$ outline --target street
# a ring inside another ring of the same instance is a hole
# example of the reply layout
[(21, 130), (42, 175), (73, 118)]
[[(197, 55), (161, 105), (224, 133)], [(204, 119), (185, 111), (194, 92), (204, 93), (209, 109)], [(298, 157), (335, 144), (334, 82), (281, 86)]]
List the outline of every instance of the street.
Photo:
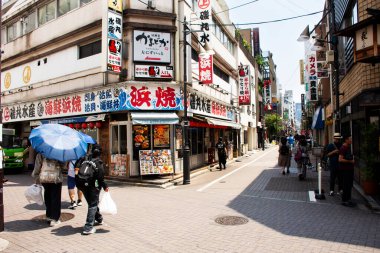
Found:
[[(277, 167), (278, 146), (272, 146), (264, 151), (258, 151), (242, 158), (240, 162), (229, 163), (226, 170), (220, 171), (214, 168), (209, 172), (191, 179), (191, 185), (179, 185), (166, 189), (129, 186), (116, 182), (110, 182), (110, 193), (118, 207), (118, 214), (114, 216), (104, 216), (105, 225), (97, 226), (97, 234), (86, 236), (81, 235), (87, 210), (87, 204), (70, 211), (66, 183), (62, 191), (62, 222), (59, 226), (51, 228), (37, 217), (44, 214), (44, 208), (33, 203), (29, 204), (24, 196), (24, 190), (33, 182), (28, 173), (6, 176), (9, 180), (4, 187), (5, 231), (0, 234), (0, 238), (9, 241), (9, 246), (2, 252), (71, 252), (236, 252), (380, 252), (380, 215), (373, 213), (368, 209), (358, 194), (353, 193), (353, 198), (358, 204), (356, 208), (343, 207), (338, 196), (326, 196), (326, 200), (310, 201), (309, 191), (317, 188), (316, 173), (310, 171), (306, 181), (298, 181), (296, 169), (292, 167), (289, 175), (282, 175)], [(323, 178), (325, 183), (329, 177), (327, 173)], [(218, 224), (216, 220), (220, 222), (230, 225)], [(233, 226), (234, 222), (243, 224)]]

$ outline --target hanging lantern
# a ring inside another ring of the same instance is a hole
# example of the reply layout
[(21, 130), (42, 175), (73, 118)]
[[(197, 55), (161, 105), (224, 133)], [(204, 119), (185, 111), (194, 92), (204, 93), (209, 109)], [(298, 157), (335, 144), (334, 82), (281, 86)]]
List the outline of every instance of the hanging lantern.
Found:
[(95, 124), (96, 128), (101, 128), (102, 125), (101, 122), (96, 122), (96, 126)]
[(74, 128), (74, 125), (75, 124), (71, 123), (68, 125), (70, 128)]
[(89, 123), (89, 128), (92, 129), (95, 127), (95, 124), (92, 122)]
[(79, 123), (78, 122), (75, 126), (76, 129), (81, 129), (81, 124)]
[(86, 129), (87, 127), (87, 123), (82, 123), (81, 127), (82, 125), (82, 129)]

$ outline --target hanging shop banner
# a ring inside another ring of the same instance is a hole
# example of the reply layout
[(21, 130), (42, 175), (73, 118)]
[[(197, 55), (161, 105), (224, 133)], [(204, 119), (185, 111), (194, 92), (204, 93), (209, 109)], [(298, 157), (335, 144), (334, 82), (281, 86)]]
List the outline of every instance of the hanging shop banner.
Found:
[(199, 26), (196, 30), (200, 30), (202, 31), (198, 33), (198, 39), (199, 43), (203, 46), (205, 46), (206, 42), (209, 43), (210, 41), (210, 25), (209, 25), (212, 21), (212, 14), (211, 7), (212, 5), (211, 0), (197, 0), (196, 3), (195, 7), (195, 11), (197, 16), (200, 20), (197, 22)]
[(302, 111), (305, 111), (305, 94), (301, 94), (301, 107)]
[(163, 149), (159, 150), (140, 150), (139, 152), (140, 170), (140, 174), (142, 175), (159, 174), (170, 174), (174, 172), (170, 149)]
[(122, 13), (123, 9), (122, 11), (122, 0), (108, 0), (108, 8), (116, 12), (121, 13)]
[(108, 11), (108, 37), (114, 39), (118, 40), (122, 40), (122, 15), (118, 13), (115, 13), (110, 11), (109, 13)]
[(206, 116), (208, 116), (221, 119), (233, 120), (234, 118), (234, 114), (232, 109), (233, 108), (219, 103), (218, 102), (208, 98), (199, 95), (199, 93), (193, 92), (191, 92), (189, 97), (188, 112)]
[(304, 73), (304, 61), (302, 60), (299, 61), (300, 73), (300, 84), (305, 84)]
[(318, 79), (327, 78), (329, 78), (329, 69), (328, 64), (324, 61), (317, 61), (317, 75)]
[(112, 39), (108, 39), (108, 45), (107, 64), (107, 70), (112, 71), (119, 73), (121, 72), (122, 56), (121, 58), (122, 49), (122, 45), (121, 41)]
[(134, 58), (133, 58), (135, 62), (147, 62), (170, 63), (171, 61), (171, 33), (155, 32), (134, 30), (133, 41), (133, 46)]
[(20, 121), (27, 121), (47, 118), (70, 117), (77, 115), (101, 113), (105, 112), (131, 110), (183, 110), (183, 96), (178, 86), (174, 85), (160, 85), (152, 83), (148, 85), (140, 84), (129, 84), (101, 89), (82, 93), (39, 100), (33, 102), (21, 103), (10, 106), (6, 106), (2, 108), (3, 121), (4, 123)]
[(316, 101), (318, 100), (317, 83), (318, 82), (317, 75), (317, 67), (316, 56), (315, 54), (311, 54), (307, 56), (308, 64), (308, 73), (310, 88), (309, 87), (309, 92), (310, 98), (309, 96), (309, 101)]
[(123, 25), (122, 6), (122, 0), (108, 0), (107, 21), (106, 31), (108, 44), (107, 45), (107, 70), (113, 72), (120, 73), (122, 68), (122, 48), (123, 28), (122, 23)]
[(173, 79), (173, 66), (164, 66), (144, 65), (139, 65), (135, 64), (135, 77), (138, 78), (147, 78), (166, 79)]
[(267, 110), (272, 110), (272, 106), (271, 105), (272, 101), (271, 92), (271, 81), (269, 80), (264, 80), (264, 109)]
[(239, 105), (250, 105), (251, 103), (251, 92), (250, 87), (251, 89), (250, 80), (250, 75), (249, 66), (247, 65), (240, 65), (238, 70), (239, 76)]
[(211, 55), (207, 55), (207, 54), (204, 56), (199, 56), (199, 82), (201, 82), (203, 84), (212, 84), (213, 82), (213, 56)]

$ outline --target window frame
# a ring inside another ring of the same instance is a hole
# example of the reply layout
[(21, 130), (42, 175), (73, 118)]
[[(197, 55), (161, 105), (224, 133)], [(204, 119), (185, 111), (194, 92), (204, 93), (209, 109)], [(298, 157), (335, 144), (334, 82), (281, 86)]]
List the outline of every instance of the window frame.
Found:
[[(39, 27), (57, 18), (57, 2), (58, 1), (54, 0), (38, 8), (37, 7), (37, 11), (38, 27)], [(54, 16), (53, 18), (48, 20), (47, 17), (48, 17), (47, 12), (48, 14), (48, 6), (51, 4), (53, 4), (54, 8)], [(40, 21), (40, 11), (43, 10), (45, 11), (45, 20), (42, 24)]]

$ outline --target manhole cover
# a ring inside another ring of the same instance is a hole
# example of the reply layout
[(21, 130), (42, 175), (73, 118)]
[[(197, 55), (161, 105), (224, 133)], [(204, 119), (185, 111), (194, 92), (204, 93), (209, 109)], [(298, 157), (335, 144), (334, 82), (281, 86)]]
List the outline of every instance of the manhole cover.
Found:
[[(72, 219), (76, 216), (74, 214), (70, 213), (61, 213), (61, 217), (60, 218), (61, 222), (64, 222)], [(46, 215), (44, 214), (45, 215), (40, 215), (33, 218), (31, 219), (37, 221), (41, 221), (45, 222), (46, 220)]]
[(222, 225), (239, 225), (246, 224), (248, 221), (249, 220), (243, 217), (235, 216), (222, 216), (224, 217), (219, 217), (215, 219), (215, 222)]

